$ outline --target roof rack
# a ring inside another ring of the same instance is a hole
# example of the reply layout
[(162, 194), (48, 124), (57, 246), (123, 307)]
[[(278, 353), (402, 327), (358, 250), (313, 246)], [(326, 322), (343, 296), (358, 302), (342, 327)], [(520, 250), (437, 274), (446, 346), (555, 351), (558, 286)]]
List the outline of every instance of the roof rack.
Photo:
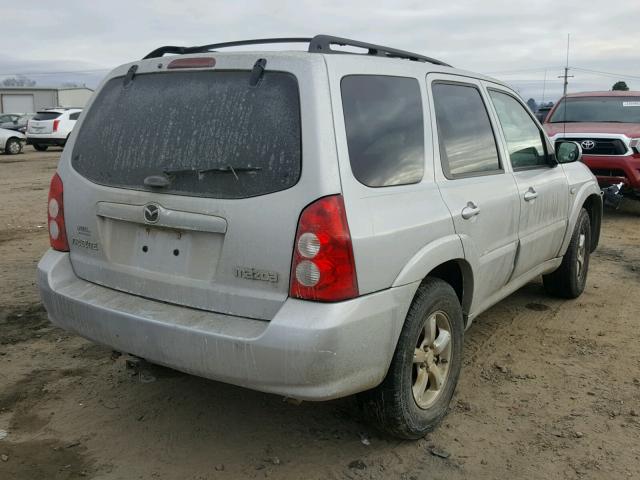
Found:
[(309, 43), (308, 52), (313, 53), (338, 54), (356, 54), (358, 53), (331, 49), (331, 45), (357, 47), (368, 51), (365, 55), (378, 56), (388, 58), (398, 58), (450, 67), (450, 65), (439, 60), (414, 53), (364, 42), (326, 35), (317, 35), (312, 38), (302, 37), (280, 38), (273, 38), (245, 40), (189, 47), (177, 46), (164, 46), (156, 49), (146, 55), (143, 59), (157, 58), (167, 54), (184, 54), (209, 52), (218, 49), (238, 46), (251, 45), (285, 43)]

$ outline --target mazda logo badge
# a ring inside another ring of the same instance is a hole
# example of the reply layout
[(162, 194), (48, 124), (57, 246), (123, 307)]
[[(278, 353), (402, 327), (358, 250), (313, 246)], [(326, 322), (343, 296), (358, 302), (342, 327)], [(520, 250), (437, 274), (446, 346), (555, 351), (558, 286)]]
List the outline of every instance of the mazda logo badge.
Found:
[(595, 141), (591, 140), (585, 140), (581, 142), (581, 147), (585, 150), (590, 150), (594, 148), (596, 144)]
[(154, 204), (149, 204), (144, 206), (143, 210), (144, 218), (147, 223), (156, 223), (159, 218), (159, 209), (158, 205)]

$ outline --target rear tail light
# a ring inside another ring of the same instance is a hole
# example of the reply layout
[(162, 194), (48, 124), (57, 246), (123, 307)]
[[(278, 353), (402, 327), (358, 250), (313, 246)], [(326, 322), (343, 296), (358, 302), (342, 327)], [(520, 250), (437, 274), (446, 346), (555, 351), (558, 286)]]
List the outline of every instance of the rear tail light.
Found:
[(48, 200), (48, 227), (51, 247), (56, 250), (61, 251), (69, 251), (69, 247), (66, 235), (64, 215), (63, 194), (63, 184), (61, 179), (57, 173), (52, 177)]
[(326, 302), (332, 302), (344, 300), (358, 296), (357, 280), (351, 239), (346, 217), (344, 202), (340, 194), (319, 199), (304, 209), (299, 220), (295, 241), (290, 284), (290, 296), (301, 299)]
[(60, 121), (59, 119), (55, 119), (53, 122), (53, 132), (57, 132)]

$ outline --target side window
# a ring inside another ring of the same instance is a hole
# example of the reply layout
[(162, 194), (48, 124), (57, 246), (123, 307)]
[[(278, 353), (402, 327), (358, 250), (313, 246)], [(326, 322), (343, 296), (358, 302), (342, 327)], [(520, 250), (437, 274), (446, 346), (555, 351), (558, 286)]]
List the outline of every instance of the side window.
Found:
[(474, 86), (448, 83), (434, 83), (432, 87), (440, 148), (441, 160), (445, 174), (449, 178), (453, 178), (501, 171), (500, 162), (495, 138), (487, 110), (478, 89)]
[(351, 169), (356, 179), (368, 187), (378, 187), (419, 183), (424, 175), (424, 128), (422, 104), (418, 81), (412, 78), (366, 75), (352, 75), (343, 77), (341, 84), (342, 101)]
[(77, 113), (72, 113), (69, 115), (69, 119), (72, 120), (78, 120), (81, 112), (75, 112)]
[(495, 90), (489, 90), (490, 96), (497, 112), (507, 145), (513, 169), (543, 166), (548, 166), (548, 163), (541, 132), (524, 107), (516, 99), (509, 95)]

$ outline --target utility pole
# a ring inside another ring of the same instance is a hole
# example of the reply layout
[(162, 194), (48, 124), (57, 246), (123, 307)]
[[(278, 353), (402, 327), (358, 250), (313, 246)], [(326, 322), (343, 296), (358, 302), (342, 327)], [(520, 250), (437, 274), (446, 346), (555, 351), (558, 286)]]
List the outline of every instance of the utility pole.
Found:
[(568, 78), (572, 78), (575, 76), (571, 75), (568, 75), (569, 67), (569, 52), (570, 38), (570, 34), (568, 34), (567, 37), (567, 45), (566, 58), (566, 62), (564, 70), (564, 75), (558, 76), (558, 78), (564, 78), (564, 85), (563, 96), (567, 95), (568, 82)]
[(574, 78), (574, 76), (572, 75), (568, 75), (569, 67), (565, 67), (564, 70), (564, 75), (558, 76), (558, 78), (564, 78), (564, 83), (563, 96), (567, 96), (568, 78)]

